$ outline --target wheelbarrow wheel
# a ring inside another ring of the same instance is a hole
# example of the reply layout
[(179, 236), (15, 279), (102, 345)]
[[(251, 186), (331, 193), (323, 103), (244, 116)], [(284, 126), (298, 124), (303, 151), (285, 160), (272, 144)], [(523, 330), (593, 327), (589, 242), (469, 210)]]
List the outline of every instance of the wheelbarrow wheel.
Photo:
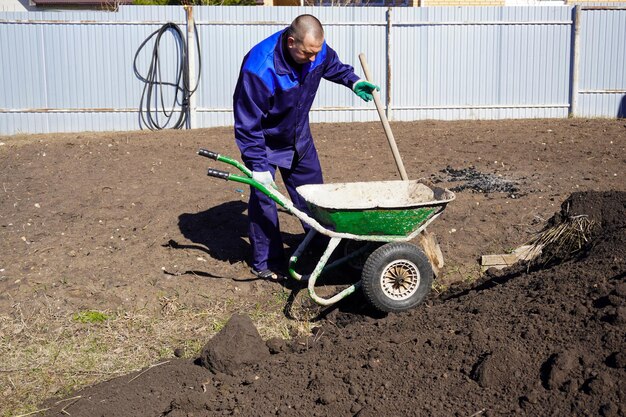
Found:
[(406, 242), (394, 242), (383, 245), (372, 253), (365, 263), (362, 273), (362, 286), (365, 297), (373, 306), (379, 310), (387, 312), (397, 312), (407, 310), (416, 306), (423, 300), (430, 290), (433, 279), (433, 272), (427, 256), (416, 246)]

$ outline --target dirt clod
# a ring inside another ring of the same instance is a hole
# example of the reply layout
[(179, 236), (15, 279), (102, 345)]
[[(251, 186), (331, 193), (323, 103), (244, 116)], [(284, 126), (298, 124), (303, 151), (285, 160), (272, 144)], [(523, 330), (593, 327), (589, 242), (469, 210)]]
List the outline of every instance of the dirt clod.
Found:
[(245, 367), (260, 363), (269, 357), (269, 351), (249, 316), (236, 314), (231, 317), (222, 330), (213, 337), (205, 346), (202, 350), (200, 357), (201, 365), (214, 372), (219, 372), (232, 375), (237, 371)]
[(563, 387), (566, 382), (571, 382), (572, 373), (579, 365), (579, 361), (576, 352), (572, 351), (566, 351), (553, 355), (546, 364), (547, 372), (546, 384), (548, 389), (559, 389)]
[(525, 353), (511, 346), (504, 346), (484, 356), (477, 365), (474, 371), (473, 376), (482, 388), (496, 388), (502, 386), (514, 387), (520, 378), (528, 362), (528, 358), (526, 357)]
[(286, 341), (283, 339), (275, 337), (268, 340), (267, 340), (266, 344), (271, 354), (276, 354), (282, 352), (286, 347)]

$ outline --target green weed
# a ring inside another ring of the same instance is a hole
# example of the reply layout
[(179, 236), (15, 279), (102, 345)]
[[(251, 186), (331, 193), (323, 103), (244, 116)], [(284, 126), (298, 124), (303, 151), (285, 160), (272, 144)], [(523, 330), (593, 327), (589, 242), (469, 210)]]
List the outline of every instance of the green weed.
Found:
[(110, 319), (110, 316), (98, 311), (86, 310), (88, 311), (83, 311), (76, 313), (72, 317), (74, 321), (82, 323), (101, 323), (106, 321)]

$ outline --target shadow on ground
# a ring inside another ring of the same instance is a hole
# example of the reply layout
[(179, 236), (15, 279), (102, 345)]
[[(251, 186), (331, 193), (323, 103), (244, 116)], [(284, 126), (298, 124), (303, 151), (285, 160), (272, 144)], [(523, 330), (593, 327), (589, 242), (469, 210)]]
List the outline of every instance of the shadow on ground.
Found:
[[(184, 244), (171, 240), (165, 246), (175, 249), (192, 249), (204, 252), (214, 259), (231, 263), (249, 262), (250, 254), (250, 246), (247, 240), (248, 219), (246, 213), (247, 203), (240, 201), (227, 202), (198, 213), (184, 213), (179, 216), (178, 226), (184, 237), (194, 243)], [(320, 320), (332, 313), (347, 313), (346, 317), (357, 316), (377, 318), (381, 317), (381, 313), (371, 307), (358, 288), (355, 292), (332, 306), (319, 306), (308, 295), (306, 282), (299, 282), (290, 278), (281, 284), (291, 292), (284, 310), (285, 316), (294, 319)], [(344, 266), (328, 272), (321, 276), (316, 285), (316, 290), (327, 297), (331, 296), (360, 279), (360, 271)], [(327, 239), (321, 236), (314, 248), (307, 249), (298, 262), (297, 267), (298, 272), (306, 274), (311, 272), (319, 260), (327, 243)], [(283, 240), (286, 245), (285, 251), (287, 258), (294, 252), (305, 235), (282, 232)], [(343, 253), (343, 246), (336, 249), (333, 259)], [(201, 271), (194, 271), (195, 274), (204, 275)], [(243, 280), (255, 280), (255, 278)]]
[(244, 213), (247, 207), (247, 203), (240, 201), (234, 201), (225, 203), (197, 213), (184, 213), (179, 216), (178, 226), (184, 237), (194, 243), (190, 245), (185, 245), (170, 241), (170, 246), (174, 248), (195, 249), (203, 251), (215, 259), (232, 263), (248, 260), (250, 249), (248, 242), (244, 239), (247, 235), (247, 217)]

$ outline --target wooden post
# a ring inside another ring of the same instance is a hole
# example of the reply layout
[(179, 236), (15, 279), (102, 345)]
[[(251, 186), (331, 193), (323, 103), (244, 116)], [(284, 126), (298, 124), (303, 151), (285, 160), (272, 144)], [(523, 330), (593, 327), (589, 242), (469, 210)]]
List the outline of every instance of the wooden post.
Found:
[[(187, 68), (188, 72), (187, 76), (188, 82), (188, 87), (191, 92), (196, 88), (196, 50), (195, 46), (196, 44), (194, 27), (193, 6), (189, 5), (185, 5), (187, 30), (187, 49), (186, 53), (188, 62)], [(189, 101), (189, 113), (187, 116), (186, 128), (192, 129), (197, 127), (196, 114), (196, 94), (191, 94)]]
[(570, 106), (570, 116), (575, 117), (578, 112), (579, 79), (580, 53), (580, 32), (581, 10), (581, 6), (576, 5), (574, 9), (573, 33), (572, 58), (571, 80), (570, 93), (571, 91)]
[(387, 66), (386, 89), (386, 116), (388, 120), (392, 119), (392, 96), (391, 92), (392, 86), (391, 50), (392, 46), (392, 9), (390, 6), (387, 11), (387, 28), (386, 26), (387, 35), (386, 33), (387, 47), (386, 61)]

